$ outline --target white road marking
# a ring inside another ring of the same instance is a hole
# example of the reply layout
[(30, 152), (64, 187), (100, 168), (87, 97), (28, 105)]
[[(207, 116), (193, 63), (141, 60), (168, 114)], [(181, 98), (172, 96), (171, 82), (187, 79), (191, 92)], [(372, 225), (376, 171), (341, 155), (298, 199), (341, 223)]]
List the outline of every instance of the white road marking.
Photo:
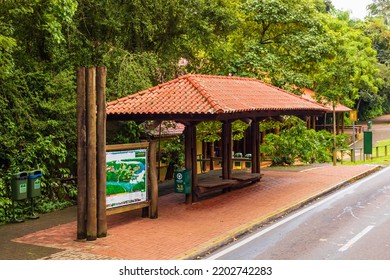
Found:
[(375, 227), (371, 225), (372, 226), (367, 226), (365, 229), (355, 236), (350, 240), (342, 247), (337, 251), (343, 252), (347, 250), (355, 243), (365, 235), (371, 230)]

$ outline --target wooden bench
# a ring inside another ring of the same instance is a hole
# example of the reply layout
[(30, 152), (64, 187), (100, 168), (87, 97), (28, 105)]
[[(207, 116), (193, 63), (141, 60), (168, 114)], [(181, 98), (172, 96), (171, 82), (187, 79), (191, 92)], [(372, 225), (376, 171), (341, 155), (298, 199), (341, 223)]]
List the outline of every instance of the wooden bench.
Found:
[(242, 171), (240, 172), (234, 172), (231, 179), (223, 179), (219, 177), (214, 177), (200, 178), (198, 182), (197, 191), (198, 195), (212, 192), (222, 190), (230, 191), (234, 187), (240, 187), (248, 183), (261, 181), (260, 180), (263, 174), (257, 173), (253, 173)]
[(229, 179), (211, 178), (206, 178), (204, 179), (200, 179), (198, 182), (198, 193), (201, 194), (212, 192), (219, 190), (223, 190), (223, 189), (231, 187), (239, 182), (236, 180)]
[(234, 172), (231, 177), (234, 181), (235, 180), (242, 182), (258, 182), (262, 178), (263, 174), (259, 173), (241, 172)]

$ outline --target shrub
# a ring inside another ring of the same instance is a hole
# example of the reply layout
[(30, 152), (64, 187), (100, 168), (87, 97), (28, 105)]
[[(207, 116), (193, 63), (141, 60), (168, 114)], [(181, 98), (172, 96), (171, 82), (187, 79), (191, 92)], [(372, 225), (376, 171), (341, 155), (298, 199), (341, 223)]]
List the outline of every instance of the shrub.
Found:
[[(261, 146), (261, 152), (270, 157), (273, 165), (292, 165), (298, 160), (305, 163), (328, 162), (332, 160), (333, 136), (334, 135), (324, 130), (317, 132), (311, 129), (309, 131), (306, 127), (305, 122), (297, 118), (289, 119), (289, 125), (281, 130), (280, 134), (275, 134), (271, 133), (266, 135), (264, 141)], [(346, 148), (348, 136), (342, 134), (337, 136), (337, 148)]]

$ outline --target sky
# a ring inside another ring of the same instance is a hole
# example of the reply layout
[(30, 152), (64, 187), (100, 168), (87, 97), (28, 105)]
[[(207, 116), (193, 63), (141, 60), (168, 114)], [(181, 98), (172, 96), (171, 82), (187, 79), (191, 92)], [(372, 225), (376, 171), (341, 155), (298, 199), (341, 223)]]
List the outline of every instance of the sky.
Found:
[(333, 4), (337, 9), (347, 11), (352, 11), (352, 17), (355, 18), (363, 19), (367, 15), (366, 6), (372, 3), (374, 1), (370, 0), (331, 0)]

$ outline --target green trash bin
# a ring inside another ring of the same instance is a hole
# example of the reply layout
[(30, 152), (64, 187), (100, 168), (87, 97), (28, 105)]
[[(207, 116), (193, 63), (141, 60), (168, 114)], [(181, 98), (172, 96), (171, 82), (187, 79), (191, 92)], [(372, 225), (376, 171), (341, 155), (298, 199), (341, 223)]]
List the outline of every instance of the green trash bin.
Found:
[(30, 198), (38, 197), (41, 196), (41, 180), (42, 174), (41, 170), (35, 170), (28, 172), (28, 187), (27, 196)]
[(372, 148), (373, 144), (372, 135), (372, 131), (364, 131), (363, 134), (363, 146), (364, 154), (372, 154)]
[(190, 194), (191, 192), (191, 169), (187, 169), (183, 168), (184, 169), (178, 169), (174, 171), (174, 178), (175, 192), (178, 193)]
[(23, 171), (23, 172), (16, 173), (12, 175), (12, 199), (15, 200), (22, 200), (27, 198), (27, 191), (28, 177), (28, 173)]

